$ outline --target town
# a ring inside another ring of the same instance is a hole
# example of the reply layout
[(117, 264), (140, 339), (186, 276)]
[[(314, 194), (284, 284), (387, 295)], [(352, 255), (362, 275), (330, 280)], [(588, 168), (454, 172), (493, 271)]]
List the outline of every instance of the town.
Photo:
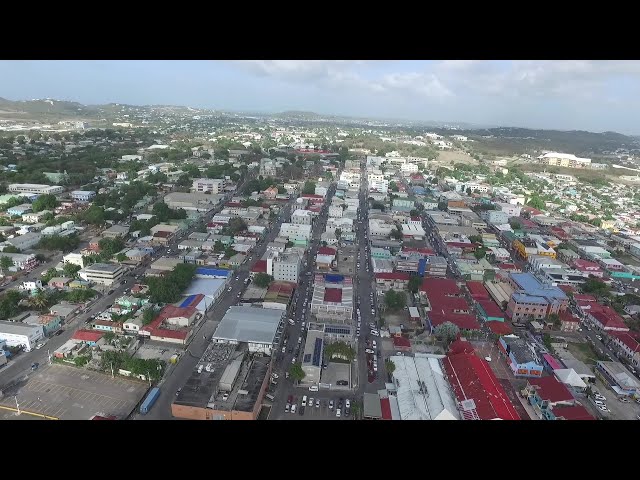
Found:
[(390, 126), (375, 122), (226, 115), (180, 109), (113, 106), (98, 113), (110, 121), (3, 121), (0, 133), (0, 274), (0, 419), (110, 420), (551, 420), (640, 419), (640, 295), (634, 281), (640, 278), (640, 198), (633, 173), (639, 147), (631, 145), (596, 154), (615, 158), (608, 162), (540, 148), (504, 155), (484, 152), (496, 137), (452, 127), (426, 128)]

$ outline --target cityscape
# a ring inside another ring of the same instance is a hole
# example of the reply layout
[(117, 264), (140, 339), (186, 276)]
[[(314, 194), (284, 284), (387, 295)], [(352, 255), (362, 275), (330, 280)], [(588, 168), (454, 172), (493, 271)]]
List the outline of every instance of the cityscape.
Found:
[(640, 256), (640, 136), (604, 131), (542, 129), (446, 121), (388, 118), (315, 113), (302, 102), (293, 110), (262, 112), (163, 104), (97, 103), (27, 98), (0, 99), (0, 420), (512, 420), (640, 420)]

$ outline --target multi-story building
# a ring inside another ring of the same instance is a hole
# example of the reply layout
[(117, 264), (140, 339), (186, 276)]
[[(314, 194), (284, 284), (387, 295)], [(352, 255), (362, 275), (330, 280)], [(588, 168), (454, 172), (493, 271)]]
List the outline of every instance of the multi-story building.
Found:
[(287, 238), (291, 241), (295, 243), (302, 244), (306, 244), (311, 238), (311, 225), (304, 224), (282, 223), (280, 230), (280, 236)]
[(278, 255), (272, 263), (273, 275), (275, 280), (292, 282), (298, 284), (301, 268), (301, 260), (299, 256), (293, 253), (287, 254)]
[(538, 242), (532, 239), (524, 238), (522, 239), (518, 239), (513, 242), (513, 247), (522, 259), (528, 259), (532, 255), (537, 255), (546, 256), (556, 259), (556, 251), (545, 243)]
[(499, 210), (489, 210), (484, 213), (483, 216), (488, 223), (495, 225), (502, 225), (508, 223), (509, 216), (506, 212)]
[(92, 191), (76, 190), (71, 192), (71, 196), (74, 201), (84, 203), (89, 202), (95, 198), (96, 194), (96, 192)]
[(398, 272), (394, 272), (390, 273), (375, 273), (375, 280), (377, 290), (385, 292), (392, 289), (397, 291), (402, 290), (406, 290), (408, 287), (409, 281), (411, 277), (408, 273)]
[(69, 263), (80, 266), (82, 268), (85, 266), (84, 263), (83, 255), (79, 253), (70, 253), (68, 254), (63, 256), (63, 263)]
[(329, 217), (334, 218), (339, 218), (343, 216), (343, 208), (340, 206), (333, 206), (333, 205), (329, 207), (328, 212)]
[(199, 178), (193, 180), (191, 190), (195, 192), (202, 193), (208, 193), (206, 192), (217, 194), (223, 192), (225, 185), (225, 180), (221, 179)]
[(559, 287), (542, 284), (539, 279), (529, 273), (511, 273), (508, 278), (509, 285), (513, 290), (507, 306), (506, 313), (513, 321), (517, 321), (531, 319), (541, 319), (551, 314), (557, 314), (567, 309), (568, 305), (568, 297)]
[(86, 281), (109, 286), (119, 281), (120, 278), (125, 274), (125, 270), (121, 265), (98, 263), (90, 265), (82, 269), (78, 272), (79, 277)]
[(44, 337), (43, 325), (29, 325), (18, 322), (0, 321), (0, 341), (5, 341), (7, 346), (14, 347), (18, 347), (23, 346), (25, 351), (28, 352), (32, 350), (37, 342)]
[(35, 255), (31, 254), (11, 253), (5, 253), (0, 253), (0, 257), (7, 257), (11, 259), (15, 268), (18, 270), (23, 270), (30, 271), (38, 265), (38, 261)]
[(7, 187), (9, 192), (29, 194), (51, 194), (55, 195), (60, 194), (64, 192), (64, 188), (60, 186), (52, 186), (41, 184), (11, 184)]
[(299, 225), (311, 225), (313, 218), (313, 213), (308, 210), (296, 209), (291, 216), (291, 223)]
[(513, 338), (501, 336), (498, 342), (498, 349), (501, 355), (505, 358), (508, 365), (516, 377), (542, 377), (543, 366), (536, 355), (532, 346), (522, 339), (518, 337)]
[(27, 213), (22, 215), (22, 220), (23, 222), (32, 224), (40, 222), (44, 216), (52, 213), (51, 211), (47, 210), (41, 210), (43, 211)]
[(588, 168), (591, 163), (591, 158), (581, 158), (574, 155), (554, 152), (549, 152), (538, 157), (541, 162), (549, 165), (572, 168)]

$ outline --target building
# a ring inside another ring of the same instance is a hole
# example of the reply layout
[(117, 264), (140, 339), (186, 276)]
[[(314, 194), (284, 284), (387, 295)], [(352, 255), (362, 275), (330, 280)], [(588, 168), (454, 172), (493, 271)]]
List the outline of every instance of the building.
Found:
[(164, 196), (163, 200), (170, 208), (175, 209), (181, 208), (187, 211), (206, 212), (214, 208), (214, 206), (220, 202), (221, 196), (214, 194), (196, 193), (172, 192)]
[(44, 336), (48, 336), (60, 328), (62, 320), (60, 316), (52, 314), (47, 314), (43, 315), (32, 315), (23, 320), (23, 323), (26, 324), (38, 326), (38, 325), (42, 326)]
[(319, 319), (330, 321), (345, 322), (353, 319), (353, 287), (352, 278), (337, 274), (316, 274), (313, 282), (314, 288), (311, 303), (311, 312)]
[[(540, 419), (551, 420), (556, 420), (556, 415), (552, 412), (556, 409), (561, 409), (564, 407), (569, 407), (578, 406), (579, 404), (567, 387), (553, 376), (538, 378), (528, 380), (526, 387), (521, 392), (522, 396), (526, 398)], [(562, 410), (557, 413), (561, 414)]]
[(291, 241), (295, 244), (306, 244), (311, 238), (312, 229), (310, 224), (304, 224), (282, 223), (280, 229), (280, 236), (284, 237)]
[(375, 273), (376, 290), (385, 292), (392, 289), (396, 291), (403, 290), (407, 290), (410, 278), (410, 274), (401, 272), (395, 272), (391, 273)]
[(307, 210), (296, 209), (291, 216), (291, 223), (299, 225), (312, 225), (313, 215), (311, 211)]
[(548, 165), (572, 168), (588, 168), (590, 165), (592, 160), (589, 158), (581, 158), (571, 154), (553, 152), (549, 152), (537, 157), (541, 162)]
[(555, 250), (545, 243), (539, 242), (535, 240), (527, 238), (521, 238), (523, 239), (518, 239), (513, 242), (513, 248), (519, 256), (525, 260), (534, 255), (545, 256), (555, 259), (556, 258), (556, 254)]
[(566, 310), (568, 306), (568, 298), (564, 292), (556, 286), (545, 285), (533, 275), (529, 273), (511, 273), (508, 278), (508, 281), (513, 290), (506, 310), (508, 317), (515, 321), (530, 319), (541, 319), (551, 314), (558, 314), (562, 311)]
[(206, 350), (184, 385), (179, 391), (171, 407), (173, 417), (195, 420), (257, 420), (262, 405), (262, 401), (270, 379), (270, 358), (248, 353), (245, 344), (239, 347), (229, 344), (211, 343)]
[(16, 270), (22, 270), (29, 271), (36, 267), (39, 263), (35, 255), (31, 254), (13, 253), (9, 253), (1, 252), (0, 257), (7, 257), (11, 259)]
[(64, 192), (64, 188), (60, 186), (52, 186), (40, 184), (11, 184), (7, 187), (9, 192), (26, 194), (38, 194), (36, 195), (49, 194), (56, 195)]
[(498, 350), (503, 355), (506, 360), (508, 365), (513, 373), (515, 377), (540, 377), (543, 371), (543, 367), (534, 350), (526, 341), (515, 336), (501, 336), (498, 340)]
[(304, 384), (313, 385), (317, 385), (320, 383), (323, 359), (324, 339), (324, 332), (317, 330), (309, 330), (306, 338), (302, 360), (302, 368), (305, 373), (303, 381)]
[(92, 191), (77, 190), (71, 192), (71, 196), (74, 201), (82, 203), (86, 203), (91, 201), (96, 197), (96, 192)]
[(216, 329), (212, 338), (212, 342), (232, 344), (236, 345), (242, 343), (248, 344), (249, 352), (255, 353), (259, 352), (270, 356), (274, 346), (280, 342), (276, 340), (278, 332), (282, 325), (285, 313), (280, 310), (238, 306), (232, 306), (227, 311)]
[(44, 330), (42, 325), (29, 325), (17, 322), (0, 321), (0, 341), (6, 342), (6, 345), (10, 347), (18, 347), (23, 346), (24, 350), (27, 352), (31, 351), (40, 339), (41, 340), (44, 336)]
[(21, 204), (9, 208), (7, 209), (7, 213), (11, 216), (24, 216), (33, 210), (30, 204)]
[[(466, 420), (520, 420), (518, 413), (486, 360), (477, 356), (473, 352), (473, 348), (469, 343), (458, 340), (452, 344), (450, 353), (442, 361), (444, 369), (457, 400), (458, 409), (462, 418)], [(467, 344), (468, 348), (458, 349), (461, 343)]]
[(621, 363), (613, 361), (598, 361), (595, 370), (597, 376), (613, 390), (618, 396), (633, 396), (640, 393), (640, 383)]
[(80, 266), (82, 268), (85, 266), (84, 263), (83, 255), (79, 253), (70, 253), (68, 254), (63, 256), (63, 263), (69, 263)]
[(291, 282), (298, 284), (302, 265), (300, 257), (294, 253), (285, 253), (277, 256), (273, 261), (272, 266), (274, 280)]
[(224, 188), (226, 184), (225, 180), (220, 179), (198, 178), (193, 180), (191, 190), (195, 192), (202, 193), (211, 193), (215, 194), (224, 193)]
[(406, 356), (393, 356), (389, 359), (394, 363), (395, 369), (392, 375), (392, 381), (395, 387), (400, 416), (401, 420), (457, 420), (461, 418), (458, 408), (458, 404), (449, 385), (440, 363), (442, 356), (417, 353), (412, 357)]
[(98, 284), (110, 286), (119, 281), (125, 275), (125, 269), (121, 265), (111, 264), (98, 263), (87, 266), (78, 272), (78, 275), (81, 279)]
[(125, 238), (129, 231), (129, 226), (118, 225), (114, 225), (105, 230), (101, 234), (103, 238), (116, 238), (118, 237)]

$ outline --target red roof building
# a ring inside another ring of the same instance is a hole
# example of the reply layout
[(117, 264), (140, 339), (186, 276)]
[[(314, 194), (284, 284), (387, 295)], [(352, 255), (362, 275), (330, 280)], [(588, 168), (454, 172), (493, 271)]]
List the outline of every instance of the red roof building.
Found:
[(471, 296), (474, 300), (486, 300), (490, 298), (489, 294), (487, 290), (482, 283), (477, 281), (467, 281), (466, 284), (468, 290)]
[(329, 247), (319, 247), (317, 253), (320, 255), (327, 255), (331, 256), (336, 254), (336, 249)]
[(460, 353), (447, 356), (443, 361), (444, 368), (457, 400), (461, 402), (472, 400), (476, 408), (461, 412), (464, 419), (491, 420), (495, 419), (510, 420), (520, 420), (520, 417), (488, 363), (474, 354), (466, 353)]
[(251, 270), (252, 273), (266, 273), (267, 271), (267, 261), (265, 260), (257, 260)]
[(490, 321), (504, 321), (504, 313), (492, 299), (488, 299), (486, 300), (480, 300), (477, 302), (485, 316), (485, 320)]
[(547, 376), (549, 377), (534, 378), (528, 379), (528, 384), (536, 390), (540, 399), (548, 401), (551, 404), (559, 403), (563, 402), (574, 403), (575, 401), (574, 397), (565, 385), (557, 380), (554, 376)]
[(634, 353), (640, 352), (640, 343), (633, 337), (629, 333), (623, 332), (612, 332), (611, 337), (612, 335), (613, 342), (620, 348), (625, 351), (628, 357), (633, 357)]
[(433, 292), (437, 292), (442, 295), (447, 296), (461, 296), (460, 290), (455, 280), (451, 279), (426, 277), (423, 282), (419, 290), (424, 292), (430, 296)]
[(385, 272), (380, 273), (375, 273), (375, 280), (393, 280), (404, 281), (408, 282), (411, 278), (408, 273), (400, 272), (390, 272), (392, 273)]
[(573, 298), (574, 298), (575, 301), (586, 302), (597, 302), (597, 301), (596, 297), (588, 294), (574, 294)]
[(508, 323), (496, 321), (492, 321), (487, 323), (488, 328), (495, 334), (500, 336), (503, 335), (509, 335), (513, 333), (513, 329), (509, 325)]
[(576, 405), (574, 406), (562, 406), (554, 407), (552, 411), (557, 420), (596, 420), (588, 411), (584, 406), (580, 405)]
[(326, 302), (341, 303), (342, 299), (342, 289), (340, 288), (326, 288), (324, 294), (324, 298), (322, 299)]
[(456, 325), (461, 330), (480, 330), (480, 325), (474, 315), (466, 314), (456, 314), (444, 313), (446, 314), (430, 312), (428, 316), (434, 330), (439, 325), (446, 322), (450, 322)]
[(397, 350), (402, 351), (411, 351), (411, 344), (410, 340), (404, 337), (400, 336), (394, 336), (393, 339), (394, 348)]
[(573, 286), (569, 285), (558, 285), (558, 289), (559, 288), (565, 293), (574, 293), (577, 291)]
[(424, 256), (435, 256), (435, 252), (431, 249), (422, 247), (419, 248), (415, 247), (408, 247), (404, 246), (401, 251), (400, 254), (406, 256), (413, 253), (418, 253), (423, 255)]
[(592, 309), (588, 314), (590, 318), (596, 322), (600, 329), (607, 331), (615, 331), (628, 332), (629, 330), (621, 316), (612, 308), (607, 306), (601, 306), (598, 312)]
[(71, 339), (85, 342), (90, 343), (96, 343), (104, 336), (105, 332), (96, 331), (81, 329), (75, 332), (71, 338)]
[(458, 340), (453, 341), (449, 347), (449, 355), (464, 354), (471, 354), (475, 352), (475, 350), (471, 343), (467, 341), (460, 339), (456, 339)]
[(390, 402), (389, 398), (381, 398), (380, 401), (381, 406), (382, 420), (392, 420), (392, 416)]

